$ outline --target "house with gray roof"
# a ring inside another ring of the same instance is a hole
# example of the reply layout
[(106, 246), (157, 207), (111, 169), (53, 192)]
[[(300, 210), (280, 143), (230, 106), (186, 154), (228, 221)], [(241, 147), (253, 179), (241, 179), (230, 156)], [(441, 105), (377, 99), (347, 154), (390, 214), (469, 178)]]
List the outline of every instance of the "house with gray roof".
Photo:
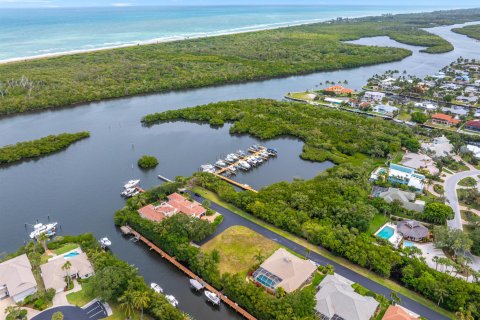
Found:
[(316, 302), (315, 310), (320, 319), (325, 320), (337, 320), (341, 319), (346, 320), (368, 320), (372, 318), (376, 312), (379, 304), (373, 297), (363, 296), (355, 292), (350, 283), (335, 275), (327, 275), (319, 285), (320, 288), (315, 296)]
[(417, 221), (413, 220), (406, 220), (397, 222), (397, 231), (402, 234), (404, 238), (409, 240), (416, 241), (421, 241), (428, 238), (430, 233), (429, 229)]
[(378, 198), (379, 197), (385, 200), (386, 202), (391, 203), (395, 201), (399, 201), (405, 209), (419, 212), (423, 212), (425, 206), (425, 202), (420, 200), (415, 201), (415, 194), (411, 192), (404, 191), (396, 188), (387, 188), (389, 189), (378, 194)]
[(0, 299), (10, 297), (17, 303), (21, 301), (26, 297), (37, 292), (37, 284), (32, 271), (32, 267), (26, 254), (21, 255), (6, 261), (0, 264)]

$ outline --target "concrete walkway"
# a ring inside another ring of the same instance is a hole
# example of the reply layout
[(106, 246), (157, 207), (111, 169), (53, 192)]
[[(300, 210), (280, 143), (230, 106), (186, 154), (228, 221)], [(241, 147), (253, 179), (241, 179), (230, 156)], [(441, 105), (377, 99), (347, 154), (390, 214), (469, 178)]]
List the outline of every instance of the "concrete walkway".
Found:
[(62, 291), (62, 292), (57, 293), (54, 297), (52, 303), (54, 308), (55, 307), (69, 305), (71, 305), (68, 301), (66, 296), (70, 293), (81, 291), (82, 289), (81, 285), (75, 280), (74, 281), (74, 288), (71, 290), (67, 292)]

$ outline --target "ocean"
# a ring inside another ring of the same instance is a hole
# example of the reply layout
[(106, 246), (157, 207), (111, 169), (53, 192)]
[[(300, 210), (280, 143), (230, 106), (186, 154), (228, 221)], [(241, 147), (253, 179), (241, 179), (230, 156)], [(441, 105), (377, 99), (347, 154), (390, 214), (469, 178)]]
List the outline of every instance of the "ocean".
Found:
[(340, 17), (354, 17), (395, 13), (430, 11), (446, 8), (430, 6), (346, 6), (321, 5), (317, 6), (198, 6), (124, 7), (66, 8), (18, 9), (0, 9), (0, 61), (96, 49), (150, 42), (164, 41), (194, 37), (240, 32), (322, 21)]

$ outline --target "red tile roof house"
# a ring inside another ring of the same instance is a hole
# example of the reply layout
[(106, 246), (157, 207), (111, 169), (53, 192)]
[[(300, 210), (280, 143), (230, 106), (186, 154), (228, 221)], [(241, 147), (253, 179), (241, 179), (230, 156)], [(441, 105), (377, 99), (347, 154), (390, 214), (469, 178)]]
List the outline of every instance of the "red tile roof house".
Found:
[(438, 114), (433, 114), (431, 118), (432, 118), (432, 122), (439, 124), (448, 125), (455, 125), (459, 123), (460, 123), (460, 121), (455, 119), (452, 117), (448, 115), (440, 113), (436, 113)]
[(336, 93), (334, 94), (339, 95), (346, 94), (350, 94), (354, 93), (354, 90), (346, 88), (342, 86), (338, 85), (335, 85), (324, 89), (324, 91)]
[(465, 125), (465, 129), (476, 131), (480, 131), (480, 119), (477, 119), (473, 120), (467, 121)]
[(197, 202), (188, 200), (184, 197), (178, 193), (174, 193), (168, 196), (168, 201), (163, 202), (157, 206), (150, 204), (146, 206), (139, 209), (138, 212), (141, 217), (153, 221), (158, 222), (168, 217), (170, 217), (178, 213), (181, 213), (193, 217), (200, 218), (205, 215), (207, 209), (202, 206)]

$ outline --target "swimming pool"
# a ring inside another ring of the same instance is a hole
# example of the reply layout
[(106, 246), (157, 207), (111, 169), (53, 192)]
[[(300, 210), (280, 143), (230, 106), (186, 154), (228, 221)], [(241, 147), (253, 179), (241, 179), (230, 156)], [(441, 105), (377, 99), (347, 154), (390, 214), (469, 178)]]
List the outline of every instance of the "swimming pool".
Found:
[(80, 254), (76, 251), (72, 251), (74, 252), (71, 252), (63, 256), (65, 260), (66, 259), (71, 258), (79, 255)]
[(404, 240), (403, 245), (404, 248), (409, 247), (415, 247), (415, 244), (413, 242), (409, 241), (405, 241)]
[(381, 230), (377, 235), (378, 236), (386, 240), (390, 239), (394, 234), (394, 229), (392, 227), (388, 226), (384, 226)]

